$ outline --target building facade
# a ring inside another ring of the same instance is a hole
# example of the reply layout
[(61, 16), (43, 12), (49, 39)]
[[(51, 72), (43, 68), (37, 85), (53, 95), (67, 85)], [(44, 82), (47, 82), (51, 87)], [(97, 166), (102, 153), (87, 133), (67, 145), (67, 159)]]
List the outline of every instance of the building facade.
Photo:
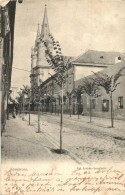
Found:
[[(9, 90), (11, 86), (11, 75), (12, 71), (13, 55), (14, 34), (15, 13), (16, 11), (16, 0), (8, 0), (8, 2), (6, 1), (5, 3), (4, 1), (0, 2), (0, 85), (1, 91), (0, 89), (1, 108), (1, 131), (2, 133), (5, 129), (6, 124), (6, 120), (8, 117), (8, 108), (7, 110), (8, 102)], [(22, 0), (17, 1), (20, 3), (22, 3)]]
[[(66, 82), (64, 88), (64, 95), (63, 99), (64, 105), (63, 104), (64, 109), (64, 113), (75, 114), (89, 115), (90, 106), (89, 97), (87, 94), (80, 94), (79, 99), (75, 94), (71, 93), (78, 88), (83, 85), (84, 78), (94, 78), (94, 72), (101, 72), (109, 74), (115, 74), (120, 68), (125, 66), (125, 59), (124, 55), (118, 52), (107, 52), (89, 51), (84, 54), (76, 59), (71, 61), (69, 67), (66, 72)], [(57, 74), (55, 74), (43, 82), (40, 86), (41, 92), (42, 90), (41, 97), (41, 110), (47, 112), (56, 113), (60, 113), (60, 88), (57, 83), (55, 79)], [(92, 97), (92, 116), (99, 116), (110, 117), (110, 100), (108, 96), (104, 90), (100, 87), (99, 93), (102, 94), (98, 97)], [(123, 118), (125, 112), (124, 107), (124, 101), (125, 96), (124, 92), (125, 84), (125, 77), (122, 77), (119, 79), (120, 83), (113, 95), (114, 106), (115, 104), (114, 111), (115, 117), (119, 118)], [(103, 53), (103, 57), (106, 61), (100, 62), (100, 53)], [(88, 58), (85, 57), (88, 55)]]
[[(119, 78), (118, 83), (119, 83), (116, 89), (113, 93), (113, 102), (114, 118), (119, 119), (124, 119), (125, 117), (125, 69), (124, 69), (122, 74), (124, 75)], [(107, 94), (105, 90), (101, 87), (99, 87), (99, 93), (100, 95), (96, 97), (93, 96), (92, 99), (92, 115), (95, 116), (109, 118), (111, 113), (111, 104), (109, 94)], [(125, 60), (121, 61), (121, 62), (107, 68), (101, 71), (104, 74), (110, 75), (108, 76), (115, 75), (121, 68), (125, 67)], [(81, 94), (82, 109), (83, 107), (82, 114), (85, 115), (89, 115), (90, 105), (89, 97), (88, 95), (83, 93), (84, 94)], [(77, 89), (79, 85), (80, 86), (84, 85), (84, 78), (79, 80), (76, 83), (76, 87)], [(94, 78), (95, 80), (95, 75), (92, 75), (87, 78)]]

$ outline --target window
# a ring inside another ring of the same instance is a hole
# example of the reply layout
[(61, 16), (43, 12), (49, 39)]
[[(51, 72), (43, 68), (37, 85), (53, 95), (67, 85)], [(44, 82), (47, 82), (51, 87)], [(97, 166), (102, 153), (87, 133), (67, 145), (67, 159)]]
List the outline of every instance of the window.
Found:
[(92, 99), (92, 109), (95, 109), (96, 105), (96, 103), (95, 99)]
[(104, 99), (102, 102), (102, 111), (104, 112), (108, 112), (109, 110), (109, 100)]
[(119, 109), (123, 109), (123, 96), (119, 97), (118, 98), (118, 107)]

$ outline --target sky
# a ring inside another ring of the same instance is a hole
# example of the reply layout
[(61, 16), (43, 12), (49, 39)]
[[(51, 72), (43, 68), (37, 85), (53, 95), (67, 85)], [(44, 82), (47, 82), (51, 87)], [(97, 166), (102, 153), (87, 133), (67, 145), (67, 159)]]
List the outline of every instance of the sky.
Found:
[(45, 2), (47, 5), (47, 9), (50, 31), (56, 40), (60, 42), (63, 54), (69, 56), (78, 56), (90, 49), (94, 50), (107, 51), (114, 51), (125, 52), (125, 0), (45, 0), (23, 0), (22, 4), (17, 3), (16, 15), (15, 28), (14, 51), (13, 67), (12, 74), (12, 82), (11, 86), (20, 89), (24, 83), (24, 85), (30, 85), (30, 72), (18, 70), (17, 68), (26, 70), (30, 71), (31, 67), (31, 48), (34, 44), (36, 36), (37, 27), (38, 23), (42, 24), (45, 6)]

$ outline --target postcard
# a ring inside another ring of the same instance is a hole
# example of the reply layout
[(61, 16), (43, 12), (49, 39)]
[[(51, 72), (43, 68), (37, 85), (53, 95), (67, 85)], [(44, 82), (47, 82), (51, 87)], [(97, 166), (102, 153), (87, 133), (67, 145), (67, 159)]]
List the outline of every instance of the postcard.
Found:
[(1, 195), (75, 195), (79, 194), (84, 195), (125, 195), (125, 0), (0, 0), (0, 57), (1, 93)]

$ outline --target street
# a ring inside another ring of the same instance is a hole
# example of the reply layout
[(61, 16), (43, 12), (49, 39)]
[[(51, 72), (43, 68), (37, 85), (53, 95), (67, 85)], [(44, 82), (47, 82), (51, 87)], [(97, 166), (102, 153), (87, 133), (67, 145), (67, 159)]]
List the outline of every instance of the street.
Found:
[(20, 160), (25, 161), (29, 160), (34, 161), (68, 161), (80, 164), (82, 163), (91, 164), (97, 162), (121, 162), (125, 160), (125, 140), (124, 131), (125, 121), (115, 121), (115, 128), (110, 128), (110, 120), (101, 118), (93, 118), (92, 123), (89, 123), (89, 117), (85, 116), (80, 116), (79, 120), (76, 114), (71, 117), (68, 115), (64, 115), (63, 122), (63, 148), (67, 153), (61, 154), (56, 153), (56, 149), (59, 149), (59, 140), (60, 126), (59, 128), (60, 116), (53, 114), (41, 113), (40, 122), (41, 132), (37, 134), (37, 119), (37, 114), (31, 114), (31, 125), (28, 125), (28, 113), (25, 117), (24, 121), (18, 115), (16, 119), (11, 118), (7, 121), (7, 125), (6, 132), (3, 133), (2, 138), (2, 163), (9, 160), (13, 160), (15, 161)]

